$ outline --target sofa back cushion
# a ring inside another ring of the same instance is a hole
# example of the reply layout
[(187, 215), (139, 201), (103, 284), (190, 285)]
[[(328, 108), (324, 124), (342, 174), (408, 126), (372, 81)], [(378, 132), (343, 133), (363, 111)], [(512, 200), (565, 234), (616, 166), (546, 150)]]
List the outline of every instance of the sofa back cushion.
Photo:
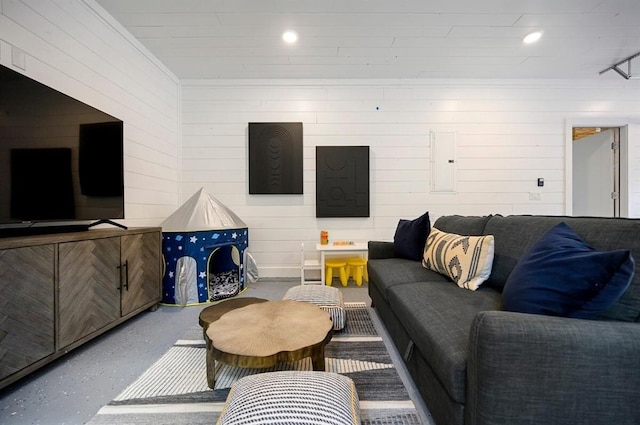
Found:
[(502, 290), (511, 272), (519, 261), (541, 237), (545, 233), (552, 227), (561, 222), (560, 218), (556, 221), (552, 219), (546, 220), (538, 216), (496, 216), (491, 218), (485, 227), (484, 233), (494, 235), (494, 262), (491, 275), (484, 285)]
[(440, 217), (434, 222), (433, 226), (442, 231), (449, 233), (454, 233), (459, 235), (474, 236), (481, 236), (487, 234), (484, 233), (485, 227), (489, 220), (493, 216), (469, 216), (451, 215), (449, 216), (444, 216)]
[(635, 273), (629, 288), (615, 304), (613, 308), (601, 317), (606, 319), (630, 321), (640, 321), (640, 237), (640, 219), (584, 217), (549, 216), (492, 216), (485, 226), (484, 233), (494, 235), (494, 260), (491, 276), (484, 284), (502, 290), (510, 274), (522, 256), (551, 228), (564, 221), (588, 244), (595, 249), (601, 251), (609, 251), (623, 249), (630, 250), (635, 262)]

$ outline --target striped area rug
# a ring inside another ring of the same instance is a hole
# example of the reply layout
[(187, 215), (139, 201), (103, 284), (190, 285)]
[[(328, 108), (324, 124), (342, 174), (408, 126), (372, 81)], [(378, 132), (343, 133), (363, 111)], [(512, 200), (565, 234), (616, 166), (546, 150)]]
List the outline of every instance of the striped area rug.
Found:
[[(111, 402), (102, 408), (88, 425), (197, 424), (214, 424), (219, 415), (232, 383), (244, 376), (251, 374), (280, 370), (312, 370), (310, 358), (296, 362), (282, 363), (270, 369), (246, 369), (217, 364), (216, 387), (213, 391), (207, 385), (205, 363), (205, 345), (200, 327), (194, 327), (155, 363)], [(346, 375), (354, 380), (360, 401), (362, 424), (407, 425), (422, 424), (408, 393), (396, 371), (391, 359), (381, 338), (377, 333), (365, 303), (345, 303), (347, 322), (345, 329), (334, 333), (332, 340), (325, 349), (326, 370)]]

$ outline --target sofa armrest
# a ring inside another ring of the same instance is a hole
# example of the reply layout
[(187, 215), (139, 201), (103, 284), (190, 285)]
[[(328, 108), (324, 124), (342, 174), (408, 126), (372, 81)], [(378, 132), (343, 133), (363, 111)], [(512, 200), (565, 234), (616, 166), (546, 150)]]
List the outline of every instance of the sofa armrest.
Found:
[(394, 258), (393, 242), (383, 241), (368, 241), (368, 259), (375, 259)]
[(467, 370), (467, 399), (465, 407), (466, 424), (476, 425), (501, 424), (576, 424), (595, 423), (640, 424), (640, 409), (637, 404), (640, 399), (640, 324), (636, 323), (572, 319), (497, 311), (480, 312), (474, 319), (470, 334)]

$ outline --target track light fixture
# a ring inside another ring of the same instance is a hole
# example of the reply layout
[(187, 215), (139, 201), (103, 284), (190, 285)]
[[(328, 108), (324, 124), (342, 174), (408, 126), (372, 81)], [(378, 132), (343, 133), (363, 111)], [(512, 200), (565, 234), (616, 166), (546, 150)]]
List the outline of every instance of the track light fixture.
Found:
[[(631, 70), (631, 61), (636, 58), (640, 56), (640, 52), (639, 52), (605, 69), (598, 74), (601, 75), (609, 70), (613, 70), (626, 79), (640, 79), (640, 76), (633, 76)], [(623, 64), (627, 62), (627, 72), (618, 67)]]

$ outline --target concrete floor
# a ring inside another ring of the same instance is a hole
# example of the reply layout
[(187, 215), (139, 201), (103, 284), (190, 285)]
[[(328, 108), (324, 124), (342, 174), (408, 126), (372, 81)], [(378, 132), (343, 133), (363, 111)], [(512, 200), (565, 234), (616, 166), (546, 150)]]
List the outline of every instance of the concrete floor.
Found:
[[(204, 306), (179, 307), (173, 306), (162, 306), (156, 311), (143, 313), (102, 335), (6, 388), (0, 391), (0, 424), (7, 425), (39, 424), (44, 425), (69, 425), (84, 424), (90, 420), (102, 406), (111, 401), (173, 345), (189, 329), (198, 324), (198, 315)], [(256, 283), (252, 284), (240, 295), (244, 297), (257, 297), (276, 300), (281, 299), (288, 288), (299, 284), (299, 279), (261, 279)], [(391, 347), (390, 351), (401, 376), (408, 385), (409, 391), (424, 421), (428, 424), (431, 419), (402, 366), (398, 354)], [(346, 302), (370, 302), (366, 286), (358, 287), (351, 282), (348, 287), (340, 287)], [(384, 334), (384, 330), (374, 316), (379, 331)]]

